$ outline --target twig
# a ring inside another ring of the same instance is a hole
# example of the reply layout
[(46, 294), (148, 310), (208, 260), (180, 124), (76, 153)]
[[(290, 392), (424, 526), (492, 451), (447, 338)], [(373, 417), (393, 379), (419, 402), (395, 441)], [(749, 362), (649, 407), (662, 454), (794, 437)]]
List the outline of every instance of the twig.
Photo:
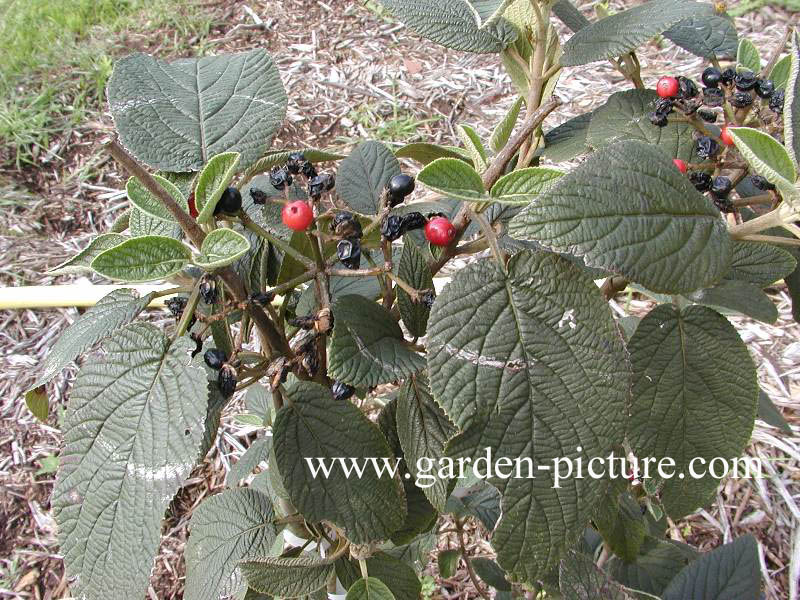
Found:
[(479, 595), (486, 600), (490, 600), (490, 599), (487, 593), (480, 584), (476, 574), (475, 573), (468, 555), (465, 542), (465, 534), (462, 521), (456, 520), (456, 526), (458, 530), (457, 535), (461, 551), (469, 577)]
[(792, 27), (787, 27), (783, 37), (773, 52), (769, 60), (764, 67), (761, 74), (763, 78), (767, 77), (779, 59), (780, 55), (791, 37)]

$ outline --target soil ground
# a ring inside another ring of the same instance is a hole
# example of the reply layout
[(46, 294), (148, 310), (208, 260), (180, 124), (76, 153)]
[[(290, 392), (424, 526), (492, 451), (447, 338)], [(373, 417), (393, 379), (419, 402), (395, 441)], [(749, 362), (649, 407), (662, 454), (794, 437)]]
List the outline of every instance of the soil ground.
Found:
[[(457, 123), (472, 123), (481, 135), (489, 133), (513, 100), (510, 82), (495, 56), (468, 55), (428, 45), (396, 23), (356, 2), (296, 0), (230, 0), (197, 4), (212, 24), (202, 37), (190, 40), (182, 55), (197, 47), (213, 53), (265, 47), (274, 55), (290, 97), (289, 114), (275, 146), (351, 146), (359, 137), (400, 141), (425, 140), (458, 145), (454, 129)], [(48, 503), (54, 477), (49, 467), (61, 444), (58, 424), (76, 368), (55, 379), (51, 394), (56, 406), (46, 426), (35, 421), (19, 396), (34, 379), (38, 364), (60, 332), (78, 316), (75, 309), (0, 311), (0, 598), (57, 599), (69, 594)], [(800, 563), (800, 329), (791, 319), (788, 295), (779, 285), (770, 291), (781, 312), (777, 324), (767, 325), (742, 318), (732, 319), (757, 362), (761, 384), (794, 428), (789, 436), (759, 421), (748, 454), (765, 458), (768, 467), (761, 481), (728, 481), (711, 507), (671, 527), (671, 536), (707, 550), (746, 532), (759, 539), (768, 599), (796, 597)], [(124, 207), (123, 176), (103, 152), (99, 144), (112, 127), (108, 113), (97, 109), (80, 125), (69, 129), (31, 166), (17, 168), (7, 162), (0, 172), (0, 286), (74, 283), (70, 277), (51, 277), (42, 274), (84, 246), (92, 236), (105, 230)], [(236, 405), (226, 412), (217, 445), (171, 505), (149, 592), (151, 598), (179, 598), (182, 594), (184, 567), (181, 554), (192, 509), (206, 496), (222, 488), (225, 472), (254, 436), (254, 429), (235, 420)], [(609, 94), (624, 87), (624, 80), (607, 65), (566, 69), (557, 92), (565, 106), (548, 120), (549, 127), (602, 103)], [(765, 60), (796, 15), (779, 8), (765, 7), (736, 19), (741, 33), (757, 43)], [(640, 52), (645, 82), (650, 86), (665, 71), (697, 78), (705, 65), (684, 52), (653, 43)], [(117, 52), (146, 51), (169, 57), (175, 32), (164, 28), (147, 35), (121, 35)], [(435, 580), (434, 597), (471, 598), (477, 595), (462, 566), (453, 578), (440, 578), (433, 560), (426, 573)], [(475, 529), (467, 544), (472, 555), (490, 555), (485, 532)], [(652, 306), (645, 298), (617, 298), (618, 306), (637, 314)], [(448, 534), (442, 535), (440, 548), (458, 543)], [(611, 2), (616, 10), (634, 2)]]

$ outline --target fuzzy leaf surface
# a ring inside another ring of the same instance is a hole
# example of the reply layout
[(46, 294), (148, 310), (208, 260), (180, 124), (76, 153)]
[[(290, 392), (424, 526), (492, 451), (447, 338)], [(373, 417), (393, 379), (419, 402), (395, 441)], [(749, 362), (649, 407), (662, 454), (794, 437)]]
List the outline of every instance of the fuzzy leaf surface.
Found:
[(400, 165), (392, 151), (386, 145), (376, 141), (366, 141), (358, 145), (348, 157), (343, 160), (339, 166), (336, 183), (336, 190), (341, 198), (350, 208), (359, 213), (373, 215), (378, 213), (381, 194), (392, 177), (401, 173)]
[(191, 250), (179, 241), (172, 238), (157, 236), (146, 236), (128, 240), (101, 253), (92, 261), (91, 266), (97, 273), (110, 279), (131, 282), (146, 282), (165, 278), (180, 271), (191, 259)]

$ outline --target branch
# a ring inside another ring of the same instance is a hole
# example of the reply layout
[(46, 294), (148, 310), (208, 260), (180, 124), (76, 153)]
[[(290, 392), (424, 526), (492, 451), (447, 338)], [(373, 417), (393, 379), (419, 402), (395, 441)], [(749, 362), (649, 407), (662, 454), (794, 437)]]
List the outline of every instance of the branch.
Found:
[(772, 55), (762, 71), (761, 75), (765, 78), (767, 77), (779, 59), (780, 55), (791, 37), (792, 27), (787, 27), (783, 37), (774, 51)]

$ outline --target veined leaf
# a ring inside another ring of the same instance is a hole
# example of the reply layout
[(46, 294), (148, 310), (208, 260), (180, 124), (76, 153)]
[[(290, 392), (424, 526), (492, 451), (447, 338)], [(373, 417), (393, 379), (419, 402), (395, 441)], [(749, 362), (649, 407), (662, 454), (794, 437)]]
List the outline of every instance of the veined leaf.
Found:
[(726, 15), (708, 14), (691, 17), (680, 22), (664, 32), (664, 36), (680, 47), (697, 56), (709, 59), (714, 58), (731, 58), (736, 55), (739, 43), (737, 33), (733, 19)]
[(437, 557), (438, 569), (442, 577), (449, 578), (455, 574), (458, 563), (461, 557), (461, 551), (458, 549), (447, 549), (439, 552)]
[(127, 240), (123, 243), (101, 253), (92, 261), (91, 266), (96, 272), (110, 279), (131, 282), (146, 282), (165, 278), (181, 270), (191, 260), (191, 251), (181, 242), (171, 238), (156, 236), (146, 236)]
[(499, 591), (511, 592), (511, 585), (505, 577), (505, 573), (494, 560), (483, 557), (476, 557), (471, 560), (474, 569), (479, 578), (492, 587)]
[(603, 492), (602, 481), (571, 478), (555, 487), (552, 478), (535, 469), (537, 464), (551, 464), (554, 457), (588, 457), (605, 454), (622, 438), (622, 415), (630, 376), (623, 346), (610, 311), (593, 281), (568, 260), (546, 252), (519, 252), (508, 261), (507, 274), (492, 260), (477, 261), (458, 272), (444, 289), (433, 308), (428, 331), (428, 365), (433, 396), (462, 433), (448, 442), (448, 456), (477, 458), (490, 449), (496, 463), (503, 457), (529, 459), (537, 478), (525, 479), (526, 465), (521, 466), (523, 477), (493, 477), (488, 481), (503, 494), (503, 515), (492, 537), (500, 566), (524, 581), (533, 581), (551, 570), (584, 529)]
[(44, 361), (41, 374), (26, 394), (26, 398), (39, 387), (47, 383), (77, 357), (121, 327), (131, 322), (149, 305), (153, 298), (153, 292), (141, 297), (133, 290), (123, 288), (113, 291), (101, 299), (76, 320), (72, 325), (63, 332), (53, 345)]
[(381, 194), (392, 177), (401, 173), (400, 165), (395, 156), (389, 148), (380, 142), (374, 141), (366, 141), (358, 145), (349, 156), (342, 161), (337, 172), (336, 190), (340, 196), (350, 208), (360, 213), (374, 215), (378, 213)]
[(334, 330), (329, 350), (329, 373), (331, 377), (354, 386), (365, 387), (401, 380), (423, 368), (425, 363), (423, 358), (405, 345), (401, 329), (385, 308), (362, 296), (346, 295), (335, 300), (332, 307), (335, 319)]
[(690, 306), (679, 312), (670, 305), (659, 305), (641, 321), (628, 345), (633, 366), (633, 397), (628, 437), (636, 456), (667, 457), (674, 459), (676, 476), (664, 482), (661, 499), (670, 517), (679, 518), (702, 506), (716, 487), (718, 480), (709, 474), (700, 480), (690, 477), (690, 462), (697, 457), (709, 461), (716, 457), (732, 458), (740, 455), (749, 440), (755, 418), (758, 392), (756, 371), (748, 351), (735, 329), (725, 318), (709, 308)]
[(394, 596), (387, 586), (381, 581), (374, 577), (366, 577), (358, 580), (351, 586), (346, 595), (345, 600), (395, 600)]
[(733, 245), (733, 253), (729, 271), (725, 276), (726, 280), (746, 281), (762, 288), (790, 275), (797, 266), (797, 261), (791, 253), (771, 244), (736, 240)]
[(533, 201), (540, 195), (549, 190), (552, 186), (565, 173), (560, 170), (542, 167), (529, 167), (516, 170), (500, 178), (491, 189), (491, 196), (497, 202), (504, 204), (515, 204), (526, 205)]
[[(245, 452), (237, 461), (230, 470), (226, 479), (226, 485), (231, 486), (237, 485), (239, 481), (249, 476), (258, 465), (268, 460), (270, 451), (272, 447), (272, 436), (266, 436), (255, 440)], [(259, 417), (258, 426), (263, 426), (263, 419)]]
[(127, 326), (105, 344), (106, 355), (85, 363), (73, 387), (64, 428), (65, 446), (53, 495), (53, 504), (61, 546), (68, 574), (77, 577), (73, 590), (76, 595), (96, 600), (110, 597), (137, 600), (144, 596), (161, 535), (161, 522), (168, 504), (194, 467), (203, 437), (206, 412), (207, 382), (204, 370), (190, 365), (193, 344), (185, 336), (172, 342), (152, 325), (141, 323)]
[(461, 140), (464, 145), (466, 153), (470, 157), (475, 168), (479, 172), (483, 172), (488, 166), (488, 160), (486, 151), (479, 137), (473, 128), (467, 125), (463, 124), (458, 126), (458, 133)]
[(760, 73), (761, 67), (761, 62), (758, 50), (754, 44), (749, 40), (745, 38), (740, 40), (736, 56), (737, 66), (737, 70), (749, 70), (756, 74)]
[(450, 146), (444, 146), (428, 143), (411, 143), (401, 147), (395, 151), (396, 158), (409, 158), (425, 165), (439, 158), (454, 158), (469, 161), (462, 148)]
[(195, 203), (198, 214), (196, 220), (200, 223), (206, 223), (212, 219), (214, 210), (221, 196), (233, 178), (241, 157), (238, 152), (225, 152), (214, 156), (210, 159), (198, 176), (195, 192)]
[(789, 155), (795, 166), (800, 165), (800, 35), (796, 29), (792, 33), (791, 60), (789, 74), (785, 90), (785, 97), (783, 111), (784, 133), (784, 142)]
[(610, 559), (608, 565), (608, 572), (614, 579), (627, 587), (650, 594), (660, 596), (669, 583), (687, 564), (687, 558), (681, 550), (673, 544), (668, 542), (649, 538), (639, 555), (633, 561), (626, 561), (616, 557)]
[(699, 15), (707, 14), (707, 4), (675, 0), (652, 0), (649, 2), (620, 12), (584, 27), (572, 36), (564, 46), (564, 53), (561, 59), (562, 66), (576, 66), (623, 55), (687, 18)]
[(47, 273), (51, 275), (74, 274), (74, 273), (91, 272), (91, 263), (94, 258), (102, 252), (118, 245), (129, 238), (118, 233), (105, 233), (97, 236), (82, 250), (78, 254), (49, 271)]
[(226, 228), (220, 228), (212, 231), (206, 236), (202, 244), (199, 255), (195, 256), (194, 263), (205, 269), (216, 269), (233, 263), (246, 254), (250, 249), (250, 243), (247, 238), (232, 229)]
[(152, 167), (169, 171), (201, 170), (212, 156), (228, 151), (241, 152), (241, 168), (247, 167), (263, 155), (286, 114), (287, 98), (277, 69), (266, 51), (258, 49), (244, 53), (177, 60), (169, 64), (145, 54), (134, 54), (116, 61), (108, 87), (109, 104), (121, 141), (138, 159)]
[[(348, 477), (341, 462), (334, 463), (329, 476), (311, 475), (311, 466), (318, 457), (328, 460), (340, 458), (347, 464), (350, 460), (362, 461), (367, 457), (393, 459), (388, 444), (378, 428), (361, 411), (348, 401), (335, 401), (327, 388), (308, 382), (298, 382), (289, 392), (289, 403), (278, 412), (274, 426), (274, 448), (279, 470), (292, 502), (308, 521), (329, 521), (342, 528), (350, 541), (357, 544), (386, 539), (403, 524), (405, 515), (400, 482), (385, 473), (379, 477), (373, 469), (366, 469), (361, 477)], [(251, 587), (258, 589), (250, 580)], [(277, 595), (288, 595), (273, 591)]]
[[(131, 204), (141, 211), (153, 218), (172, 223), (176, 220), (160, 199), (153, 195), (137, 177), (130, 177), (126, 185), (126, 193)], [(154, 173), (153, 178), (164, 189), (183, 211), (188, 213), (188, 203), (186, 198), (177, 186), (163, 177)]]
[(208, 498), (193, 511), (190, 526), (190, 534), (185, 551), (187, 573), (185, 595), (196, 600), (217, 600), (225, 589), (239, 561), (248, 558), (256, 558), (268, 555), (276, 536), (273, 508), (268, 496), (250, 488), (238, 488), (224, 491)]
[[(421, 586), (419, 579), (411, 566), (394, 557), (382, 552), (378, 552), (366, 559), (366, 565), (370, 577), (378, 579), (386, 585), (397, 600), (418, 600), (420, 596)], [(340, 559), (336, 564), (336, 574), (345, 589), (349, 589), (361, 576), (358, 564), (352, 560)]]
[(591, 557), (585, 554), (572, 550), (567, 555), (561, 563), (559, 570), (559, 589), (563, 597), (576, 600), (580, 599), (625, 600), (634, 600), (634, 596), (627, 593), (621, 585), (613, 581), (604, 571), (597, 567)]
[(557, 251), (582, 256), (587, 266), (601, 268), (622, 274), (654, 291), (669, 293), (687, 292), (709, 286), (721, 279), (729, 266), (731, 241), (719, 211), (701, 195), (674, 166), (668, 156), (649, 145), (635, 141), (623, 141), (591, 156), (580, 166), (561, 178), (553, 188), (527, 207), (510, 222), (509, 234), (516, 239), (536, 241)]
[(450, 158), (441, 158), (429, 164), (418, 174), (417, 179), (431, 189), (444, 195), (466, 201), (479, 201), (486, 200), (487, 195), (480, 176), (477, 171), (463, 161)]
[(179, 225), (175, 222), (169, 222), (151, 216), (135, 207), (132, 207), (130, 212), (129, 221), (130, 235), (135, 238), (154, 235), (176, 239), (181, 239), (182, 235), (182, 231)]
[(515, 40), (517, 36), (515, 28), (504, 19), (498, 18), (490, 23), (482, 23), (479, 11), (468, 0), (453, 0), (445, 3), (434, 0), (380, 0), (381, 4), (396, 18), (419, 35), (436, 43), (455, 50), (477, 53), (499, 53)]
[(757, 414), (757, 418), (768, 424), (780, 429), (786, 433), (790, 434), (794, 433), (791, 427), (766, 393), (762, 389), (759, 393), (759, 400)]
[(496, 153), (500, 152), (508, 141), (516, 125), (521, 108), (525, 100), (521, 95), (512, 105), (509, 110), (497, 126), (494, 131), (490, 140), (490, 148)]
[(791, 70), (791, 56), (787, 55), (780, 59), (773, 67), (768, 77), (774, 84), (776, 90), (782, 89), (786, 89), (787, 84)]
[[(435, 292), (431, 271), (421, 251), (413, 243), (405, 243), (403, 248), (398, 268), (398, 276), (416, 290), (430, 290), (430, 294)], [(397, 287), (397, 302), (404, 325), (413, 336), (420, 337), (425, 335), (430, 309), (422, 302), (414, 302), (407, 292)]]
[(571, 160), (577, 156), (589, 151), (586, 140), (589, 127), (593, 112), (588, 112), (575, 117), (548, 131), (544, 136), (545, 146), (541, 152), (544, 157), (556, 163)]
[(309, 555), (302, 555), (294, 558), (270, 557), (253, 560), (241, 561), (239, 565), (245, 577), (250, 588), (264, 594), (286, 598), (295, 598), (305, 596), (324, 588), (334, 571), (334, 561)]
[(685, 297), (699, 304), (731, 310), (748, 316), (754, 319), (767, 323), (776, 323), (778, 316), (778, 311), (776, 306), (766, 294), (757, 286), (745, 281), (723, 280), (722, 282), (712, 287), (690, 293)]
[(786, 149), (770, 135), (755, 129), (743, 127), (737, 127), (728, 129), (738, 149), (756, 173), (763, 176), (777, 187), (787, 202), (791, 204), (800, 204), (797, 197), (798, 193), (794, 185), (797, 176), (795, 165)]
[(575, 6), (570, 0), (558, 0), (552, 7), (553, 12), (571, 31), (576, 32), (591, 24), (591, 23)]
[(707, 600), (711, 598), (719, 600), (756, 600), (760, 597), (761, 577), (756, 540), (750, 535), (746, 535), (703, 555), (682, 570), (669, 585), (662, 596), (663, 600)]

